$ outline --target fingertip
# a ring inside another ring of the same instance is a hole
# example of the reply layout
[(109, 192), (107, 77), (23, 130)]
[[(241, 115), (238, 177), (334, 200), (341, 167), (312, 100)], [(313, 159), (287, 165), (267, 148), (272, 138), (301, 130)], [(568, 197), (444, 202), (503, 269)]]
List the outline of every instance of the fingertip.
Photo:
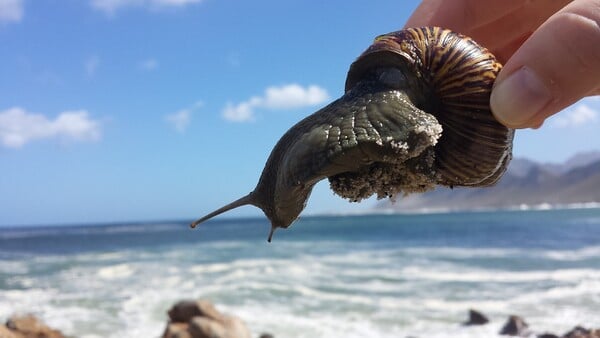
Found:
[[(531, 35), (506, 63), (498, 76), (490, 98), (490, 106), (498, 121), (512, 128), (538, 128), (544, 120), (587, 95), (600, 91), (600, 43), (593, 43), (600, 40), (600, 31), (597, 24), (600, 12), (591, 11), (585, 5), (586, 1), (575, 1), (552, 16)], [(600, 0), (594, 0), (599, 5)]]
[(503, 79), (499, 79), (492, 91), (490, 99), (490, 106), (494, 115), (499, 122), (511, 128), (521, 128), (534, 127), (531, 123), (539, 115), (542, 110), (552, 99), (552, 93), (542, 80), (533, 70), (528, 67), (524, 66)]

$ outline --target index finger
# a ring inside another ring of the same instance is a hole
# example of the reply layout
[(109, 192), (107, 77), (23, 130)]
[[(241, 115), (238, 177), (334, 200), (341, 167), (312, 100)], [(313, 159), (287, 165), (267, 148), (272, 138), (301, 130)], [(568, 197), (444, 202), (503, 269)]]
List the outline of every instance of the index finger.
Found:
[(544, 22), (551, 16), (573, 0), (505, 0), (490, 0), (486, 1), (468, 0), (424, 0), (408, 20), (406, 26), (440, 26), (467, 35), (490, 50), (502, 63), (506, 62), (525, 40)]
[(494, 21), (523, 7), (525, 1), (521, 0), (490, 0), (486, 1), (476, 0), (457, 0), (453, 1), (443, 0), (423, 0), (408, 20), (405, 27), (437, 26), (453, 30), (460, 33), (467, 34), (476, 27), (481, 26)]

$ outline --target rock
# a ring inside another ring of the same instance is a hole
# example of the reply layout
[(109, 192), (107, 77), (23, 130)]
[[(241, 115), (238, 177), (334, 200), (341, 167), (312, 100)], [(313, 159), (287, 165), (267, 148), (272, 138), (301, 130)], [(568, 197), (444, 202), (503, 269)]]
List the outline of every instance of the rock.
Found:
[(222, 338), (229, 337), (233, 338), (237, 336), (232, 336), (228, 335), (224, 326), (220, 323), (216, 321), (209, 319), (205, 317), (194, 317), (189, 323), (189, 331), (193, 338)]
[(165, 331), (162, 336), (164, 338), (192, 338), (192, 336), (188, 331), (188, 324), (186, 323), (169, 323), (166, 328)]
[(469, 317), (467, 321), (462, 324), (466, 326), (479, 325), (483, 325), (488, 323), (489, 319), (479, 311), (470, 308), (469, 313)]
[(5, 326), (0, 329), (0, 337), (15, 338), (66, 338), (60, 331), (51, 328), (42, 322), (36, 317), (32, 315), (25, 315), (23, 316), (13, 316), (8, 319)]
[(187, 323), (194, 317), (200, 316), (201, 317), (207, 317), (212, 319), (216, 319), (222, 316), (216, 309), (212, 303), (206, 300), (201, 300), (193, 301), (187, 300), (185, 301), (181, 301), (175, 304), (168, 312), (169, 317), (172, 322)]
[(218, 311), (210, 301), (203, 300), (192, 301), (191, 300), (177, 302), (168, 312), (170, 320), (163, 334), (162, 338), (250, 338), (250, 332), (242, 320), (233, 316), (226, 315)]
[(600, 338), (600, 329), (594, 329), (592, 330), (584, 328), (580, 326), (576, 326), (576, 327), (564, 335), (563, 338)]
[(528, 337), (531, 333), (528, 329), (528, 324), (521, 317), (514, 315), (510, 315), (506, 323), (502, 328), (498, 334), (504, 335), (524, 337)]
[(18, 338), (13, 331), (6, 327), (7, 326), (2, 325), (1, 327), (0, 325), (0, 337), (3, 338)]
[(536, 337), (539, 338), (562, 338), (554, 334), (550, 333), (543, 333), (545, 334), (541, 334)]
[(268, 333), (263, 333), (258, 337), (261, 338), (274, 338), (274, 336), (272, 334)]
[(251, 336), (250, 332), (244, 322), (240, 319), (236, 317), (230, 316), (225, 319), (223, 325), (227, 328), (229, 335), (226, 337), (235, 338), (250, 338)]

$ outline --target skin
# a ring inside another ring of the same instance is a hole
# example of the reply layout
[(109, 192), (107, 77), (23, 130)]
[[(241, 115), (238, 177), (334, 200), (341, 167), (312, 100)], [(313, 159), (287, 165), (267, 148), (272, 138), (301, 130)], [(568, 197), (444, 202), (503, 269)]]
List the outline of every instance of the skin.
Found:
[(497, 120), (511, 128), (539, 128), (547, 118), (586, 96), (600, 95), (600, 0), (578, 0), (572, 1), (556, 0), (424, 0), (407, 21), (406, 27), (439, 26), (459, 32), (471, 37), (490, 50), (505, 65), (497, 79), (491, 94), (490, 105)]

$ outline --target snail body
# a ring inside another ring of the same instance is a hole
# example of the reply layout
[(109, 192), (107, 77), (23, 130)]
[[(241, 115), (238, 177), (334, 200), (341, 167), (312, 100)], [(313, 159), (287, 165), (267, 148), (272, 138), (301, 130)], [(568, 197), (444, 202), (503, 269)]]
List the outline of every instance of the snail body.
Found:
[(285, 133), (272, 150), (256, 188), (249, 194), (195, 221), (192, 227), (225, 211), (248, 204), (260, 207), (271, 222), (270, 242), (274, 229), (279, 227), (286, 228), (295, 220), (303, 209), (315, 184), (325, 178), (329, 179), (332, 190), (337, 194), (352, 201), (358, 201), (375, 194), (380, 198), (429, 190), (438, 185), (451, 186), (492, 186), (505, 171), (511, 156), (513, 132), (495, 120), (489, 108), (489, 98), (493, 83), (501, 67), (492, 54), (468, 37), (437, 27), (407, 29), (379, 36), (371, 46), (350, 66), (343, 96), (298, 123)]

